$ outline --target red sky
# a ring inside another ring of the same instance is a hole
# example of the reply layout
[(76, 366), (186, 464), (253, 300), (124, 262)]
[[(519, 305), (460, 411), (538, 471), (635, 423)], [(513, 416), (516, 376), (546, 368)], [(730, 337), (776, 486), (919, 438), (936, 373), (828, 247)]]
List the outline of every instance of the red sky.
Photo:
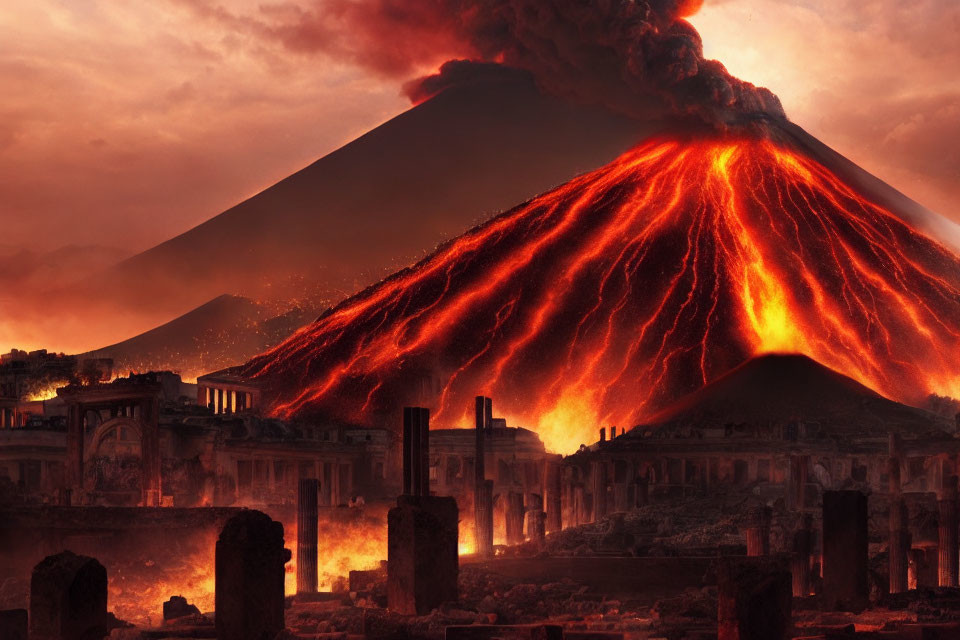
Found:
[[(207, 219), (408, 107), (401, 93), (402, 79), (380, 75), (336, 58), (332, 52), (292, 47), (270, 29), (326, 0), (230, 0), (229, 9), (199, 0), (122, 3), (92, 0), (35, 0), (8, 4), (0, 14), (0, 188), (0, 257), (9, 246), (42, 249), (72, 244), (101, 244), (129, 252), (144, 249)], [(944, 0), (710, 0), (692, 21), (702, 33), (707, 55), (722, 60), (735, 75), (772, 89), (780, 96), (791, 119), (927, 206), (960, 220), (960, 37), (960, 3)]]

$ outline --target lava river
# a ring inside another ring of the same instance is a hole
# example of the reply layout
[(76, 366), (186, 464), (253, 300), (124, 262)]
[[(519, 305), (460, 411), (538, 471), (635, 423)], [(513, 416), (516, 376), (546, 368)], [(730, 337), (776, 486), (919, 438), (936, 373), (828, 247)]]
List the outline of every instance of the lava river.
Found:
[(432, 423), (439, 426), (470, 425), (473, 395), (492, 396), (499, 415), (538, 431), (549, 448), (565, 453), (592, 439), (598, 425), (630, 426), (758, 353), (801, 352), (896, 400), (913, 401), (932, 392), (960, 397), (960, 259), (944, 246), (911, 228), (899, 217), (861, 197), (815, 160), (769, 140), (745, 138), (692, 141), (661, 139), (646, 142), (605, 167), (583, 175), (485, 223), (439, 248), (434, 254), (340, 304), (277, 347), (239, 369), (267, 383), (278, 396), (271, 413), (286, 418), (318, 414), (361, 423), (394, 423), (401, 404), (420, 404), (432, 409)]

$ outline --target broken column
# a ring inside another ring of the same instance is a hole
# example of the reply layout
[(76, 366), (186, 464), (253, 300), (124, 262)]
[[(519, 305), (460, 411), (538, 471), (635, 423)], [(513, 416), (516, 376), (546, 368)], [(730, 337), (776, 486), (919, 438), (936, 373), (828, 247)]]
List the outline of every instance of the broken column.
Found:
[(241, 512), (227, 521), (216, 543), (215, 558), (215, 617), (217, 637), (235, 640), (258, 640), (275, 637), (284, 627), (284, 566), (290, 558), (290, 552), (284, 548), (284, 527), (260, 511), (250, 510)]
[(299, 480), (298, 495), (297, 530), (297, 593), (316, 593), (318, 589), (318, 503), (319, 481), (314, 478), (304, 478)]
[(958, 565), (960, 561), (958, 545), (958, 503), (957, 476), (951, 476), (945, 480), (938, 500), (939, 516), (938, 537), (939, 541), (938, 552), (938, 582), (940, 587), (954, 587), (958, 585)]
[(573, 488), (573, 520), (574, 526), (578, 526), (587, 523), (585, 497), (585, 490), (582, 483), (577, 483)]
[(524, 518), (525, 514), (524, 497), (522, 493), (514, 492), (507, 493), (506, 516), (506, 541), (508, 545), (514, 545), (521, 544), (525, 541), (524, 532)]
[(593, 522), (597, 522), (603, 518), (606, 514), (606, 493), (607, 483), (605, 462), (601, 460), (596, 460), (591, 462), (591, 473), (593, 504)]
[(546, 465), (547, 502), (545, 506), (546, 512), (546, 530), (552, 533), (562, 530), (562, 477), (560, 462), (548, 461)]
[(479, 489), (475, 514), (477, 554), (482, 557), (493, 557), (493, 502), (494, 482), (486, 479)]
[(866, 606), (868, 597), (868, 580), (867, 496), (858, 491), (824, 491), (823, 496), (823, 533), (822, 537), (823, 553), (823, 593), (826, 607), (833, 610), (860, 610)]
[(422, 408), (404, 408), (404, 487), (411, 492), (397, 498), (397, 506), (388, 512), (388, 543), (387, 588), (388, 607), (395, 612), (408, 615), (425, 615), (445, 602), (457, 600), (458, 590), (458, 527), (459, 513), (454, 497), (429, 496), (429, 410)]
[(812, 514), (804, 514), (801, 519), (800, 527), (794, 534), (792, 548), (793, 554), (791, 563), (792, 585), (793, 597), (807, 597), (812, 593), (811, 574), (811, 562), (814, 546), (814, 538), (815, 534), (812, 527)]
[(634, 507), (641, 508), (646, 506), (649, 502), (649, 480), (645, 475), (636, 478), (635, 483)]
[(770, 554), (770, 530), (772, 515), (772, 510), (766, 506), (754, 509), (748, 514), (746, 529), (746, 543), (748, 556), (766, 556)]
[(889, 569), (889, 593), (896, 593), (909, 591), (908, 572), (909, 565), (908, 556), (911, 545), (911, 538), (908, 521), (908, 510), (902, 498), (898, 497), (891, 500), (889, 518), (889, 540), (888, 547)]
[(805, 490), (808, 478), (809, 456), (805, 455), (790, 455), (790, 477), (788, 499), (788, 508), (800, 510), (805, 509)]
[(492, 399), (481, 396), (477, 396), (475, 406), (476, 437), (475, 446), (474, 521), (475, 528), (476, 552), (480, 557), (491, 557), (493, 553), (493, 481), (486, 480), (486, 433), (490, 426), (487, 418), (492, 414)]
[(546, 516), (543, 510), (535, 509), (528, 512), (529, 528), (529, 537), (531, 542), (540, 547), (544, 544), (545, 538), (545, 530)]
[(30, 640), (84, 640), (103, 637), (109, 634), (107, 607), (107, 570), (95, 559), (65, 551), (46, 558), (37, 565), (32, 572), (30, 592)]
[(790, 572), (784, 562), (767, 558), (731, 559), (722, 562), (718, 569), (718, 640), (786, 640), (790, 628), (792, 599)]
[(901, 491), (900, 441), (896, 434), (890, 434), (888, 466), (888, 491), (890, 496), (888, 557), (889, 561), (889, 593), (903, 593), (909, 590), (909, 561), (908, 557), (911, 544), (908, 519), (908, 512)]

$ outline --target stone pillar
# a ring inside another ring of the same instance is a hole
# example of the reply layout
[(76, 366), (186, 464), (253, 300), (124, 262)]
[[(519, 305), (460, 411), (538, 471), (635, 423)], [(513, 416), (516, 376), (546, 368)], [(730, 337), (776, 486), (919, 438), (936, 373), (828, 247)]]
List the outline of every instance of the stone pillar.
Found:
[(616, 512), (624, 512), (628, 511), (627, 494), (627, 487), (626, 483), (615, 482), (613, 486), (614, 510)]
[(909, 589), (908, 574), (908, 555), (911, 545), (907, 508), (902, 498), (897, 497), (891, 500), (889, 518), (889, 541), (888, 546), (889, 568), (889, 593), (895, 593), (905, 592)]
[(317, 479), (311, 478), (299, 479), (298, 494), (297, 533), (297, 593), (316, 593), (318, 589), (318, 500), (319, 484)]
[(749, 559), (730, 559), (721, 563), (718, 570), (718, 640), (786, 640), (791, 626), (791, 575), (784, 562), (765, 558)]
[(546, 531), (545, 527), (546, 523), (546, 513), (542, 510), (536, 509), (529, 512), (529, 534), (530, 540), (540, 548), (544, 545)]
[(506, 516), (506, 541), (508, 545), (517, 545), (524, 543), (524, 497), (522, 493), (514, 492), (507, 493)]
[(397, 505), (388, 512), (388, 539), (387, 590), (388, 606), (392, 611), (406, 615), (426, 615), (443, 603), (458, 600), (458, 526), (459, 512), (454, 498), (435, 496), (400, 496)]
[(787, 503), (789, 508), (798, 510), (802, 510), (806, 507), (805, 500), (805, 489), (808, 478), (809, 456), (805, 455), (790, 455), (790, 476), (789, 491)]
[(203, 407), (207, 407), (208, 405), (207, 395), (208, 388), (201, 384), (198, 384), (197, 389), (197, 402), (198, 406)]
[(561, 531), (563, 527), (562, 522), (562, 477), (561, 466), (559, 462), (548, 461), (546, 467), (547, 502), (546, 505), (546, 530), (551, 533)]
[(761, 507), (751, 511), (748, 515), (746, 527), (746, 543), (748, 556), (768, 556), (770, 553), (770, 530), (772, 515), (772, 510), (768, 507)]
[(47, 557), (34, 568), (31, 578), (30, 597), (30, 640), (85, 640), (104, 637), (109, 634), (107, 610), (107, 575), (105, 567), (94, 559), (66, 551)]
[(284, 548), (283, 524), (274, 521), (262, 512), (251, 510), (242, 512), (227, 521), (216, 543), (215, 558), (215, 619), (217, 638), (234, 640), (261, 640), (275, 637), (284, 627), (284, 565), (290, 558), (290, 552)]
[(478, 395), (475, 399), (475, 464), (474, 493), (474, 528), (477, 554), (482, 557), (492, 557), (492, 481), (488, 491), (485, 468), (486, 448), (486, 403), (488, 399)]
[(794, 534), (792, 548), (793, 553), (791, 566), (793, 597), (807, 597), (812, 593), (811, 570), (811, 562), (814, 546), (814, 538), (815, 534), (812, 528), (812, 515), (804, 514), (801, 520), (800, 526)]
[(83, 469), (84, 449), (83, 416), (82, 407), (77, 403), (69, 403), (68, 408), (68, 417), (66, 451), (66, 488), (78, 494), (83, 490)]
[[(404, 489), (410, 493), (398, 497), (397, 506), (388, 512), (388, 546), (387, 587), (388, 607), (395, 612), (408, 615), (425, 615), (442, 603), (457, 600), (459, 563), (458, 548), (458, 531), (459, 511), (454, 497), (429, 496), (429, 411), (423, 408), (405, 407), (404, 412)], [(492, 504), (490, 511), (492, 535)]]
[(493, 556), (493, 496), (494, 484), (492, 480), (485, 480), (481, 486), (475, 504), (475, 517), (477, 554), (482, 557), (488, 558)]
[(403, 433), (404, 471), (403, 486), (405, 495), (426, 496), (430, 495), (429, 482), (429, 409), (417, 407), (405, 407), (403, 411)]
[(960, 561), (958, 543), (958, 505), (957, 476), (951, 476), (944, 481), (945, 485), (940, 493), (938, 504), (940, 513), (938, 532), (939, 545), (938, 550), (938, 569), (939, 587), (958, 587), (958, 573)]
[(26, 609), (16, 609), (0, 611), (0, 637), (4, 640), (28, 640), (28, 615)]
[(823, 533), (822, 537), (823, 551), (823, 589), (825, 606), (832, 610), (859, 610), (866, 606), (869, 595), (867, 577), (868, 566), (867, 509), (867, 496), (857, 491), (824, 491), (823, 496)]
[(640, 508), (647, 506), (649, 503), (649, 482), (648, 478), (644, 476), (645, 477), (638, 477), (635, 482), (635, 494), (634, 501), (635, 507)]
[(593, 522), (599, 522), (606, 514), (606, 492), (607, 482), (605, 461), (601, 460), (596, 460), (591, 462), (591, 475), (593, 502)]
[(159, 422), (160, 400), (158, 395), (143, 400), (140, 409), (140, 420), (143, 427), (143, 432), (141, 440), (142, 464), (142, 501), (144, 506), (153, 507), (160, 506), (162, 497), (161, 476), (161, 457), (159, 439)]
[(583, 484), (579, 483), (573, 487), (573, 517), (574, 525), (576, 526), (587, 523), (585, 499), (585, 490)]

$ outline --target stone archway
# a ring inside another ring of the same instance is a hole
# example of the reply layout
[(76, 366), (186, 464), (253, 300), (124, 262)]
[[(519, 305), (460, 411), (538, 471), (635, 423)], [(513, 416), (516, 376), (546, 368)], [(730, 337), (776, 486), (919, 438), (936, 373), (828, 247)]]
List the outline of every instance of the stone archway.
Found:
[(109, 502), (121, 503), (132, 502), (136, 503), (140, 502), (144, 484), (143, 436), (144, 427), (137, 419), (126, 417), (118, 417), (103, 422), (94, 429), (90, 437), (89, 446), (84, 449), (84, 488), (107, 497)]

